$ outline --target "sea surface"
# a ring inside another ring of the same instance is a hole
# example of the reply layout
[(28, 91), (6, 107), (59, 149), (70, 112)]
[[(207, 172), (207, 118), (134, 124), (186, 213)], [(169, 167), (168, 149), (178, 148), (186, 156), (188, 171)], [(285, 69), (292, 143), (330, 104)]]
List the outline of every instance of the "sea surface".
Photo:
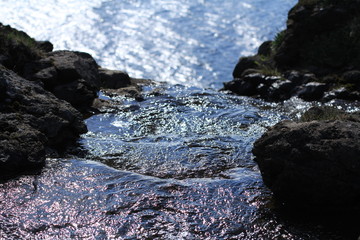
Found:
[[(0, 22), (23, 30), (38, 40), (50, 40), (56, 48), (90, 52), (101, 66), (126, 71), (133, 77), (151, 78), (159, 83), (144, 87), (144, 101), (139, 102), (123, 96), (110, 96), (100, 91), (100, 98), (112, 101), (116, 106), (105, 113), (93, 116), (86, 120), (89, 132), (81, 136), (79, 143), (82, 153), (62, 158), (48, 158), (46, 166), (40, 174), (20, 177), (0, 184), (0, 239), (246, 239), (353, 239), (354, 235), (339, 227), (329, 226), (320, 220), (280, 213), (269, 190), (265, 187), (251, 151), (254, 142), (271, 126), (284, 119), (296, 119), (307, 109), (320, 103), (307, 103), (295, 98), (278, 104), (219, 92), (223, 82), (231, 80), (231, 73), (239, 57), (255, 53), (261, 41), (272, 39), (277, 32), (284, 28), (288, 10), (295, 4), (296, 0), (200, 0), (196, 1), (134, 0), (90, 0), (86, 1), (64, 0), (0, 0)], [(350, 111), (360, 110), (357, 106), (332, 102), (328, 104)]]

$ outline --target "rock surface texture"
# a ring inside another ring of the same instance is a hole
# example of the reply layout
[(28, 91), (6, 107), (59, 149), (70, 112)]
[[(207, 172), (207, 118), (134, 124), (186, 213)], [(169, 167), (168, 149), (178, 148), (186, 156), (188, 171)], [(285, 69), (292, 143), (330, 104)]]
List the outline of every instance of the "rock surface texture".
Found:
[(0, 84), (1, 88), (0, 113), (0, 122), (2, 131), (0, 138), (0, 176), (5, 177), (32, 167), (38, 167), (44, 163), (45, 153), (45, 148), (48, 147), (60, 148), (77, 139), (79, 135), (87, 131), (86, 126), (83, 121), (81, 114), (68, 103), (57, 98), (51, 93), (45, 90), (38, 84), (22, 78), (13, 72), (0, 66)]
[[(360, 100), (360, 17), (360, 1), (356, 0), (340, 1), (316, 0), (311, 1), (299, 0), (298, 4), (289, 11), (286, 31), (279, 32), (274, 41), (266, 41), (259, 48), (257, 55), (249, 57), (241, 57), (233, 72), (233, 81), (224, 84), (224, 89), (240, 95), (259, 97), (269, 101), (281, 101), (296, 96), (308, 101), (328, 101), (333, 99)], [(273, 77), (278, 77), (277, 81), (267, 81)], [(257, 74), (255, 79), (252, 74)]]
[(279, 200), (298, 208), (306, 208), (336, 212), (341, 211), (360, 211), (360, 117), (350, 115), (340, 120), (326, 120), (303, 122), (284, 121), (277, 124), (261, 137), (254, 145), (253, 152), (262, 174), (265, 183)]

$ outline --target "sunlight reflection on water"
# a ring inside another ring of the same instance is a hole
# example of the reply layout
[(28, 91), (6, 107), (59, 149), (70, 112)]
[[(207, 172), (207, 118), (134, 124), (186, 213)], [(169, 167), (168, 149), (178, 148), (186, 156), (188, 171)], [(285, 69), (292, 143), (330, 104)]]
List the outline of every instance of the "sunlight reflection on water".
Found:
[(107, 0), (72, 1), (68, 0), (21, 0), (17, 1), (4, 0), (0, 2), (0, 21), (26, 31), (32, 36), (38, 39), (48, 39), (54, 43), (56, 49), (65, 49), (85, 51), (93, 55), (102, 66), (116, 69), (125, 70), (133, 77), (142, 77), (194, 86), (221, 88), (223, 82), (231, 80), (231, 74), (234, 66), (240, 56), (253, 54), (262, 41), (272, 39), (277, 32), (284, 27), (287, 11), (295, 4), (296, 0), (245, 0), (241, 1), (235, 0), (224, 1), (216, 0), (199, 0), (195, 1), (181, 0), (136, 0), (115, 1)]

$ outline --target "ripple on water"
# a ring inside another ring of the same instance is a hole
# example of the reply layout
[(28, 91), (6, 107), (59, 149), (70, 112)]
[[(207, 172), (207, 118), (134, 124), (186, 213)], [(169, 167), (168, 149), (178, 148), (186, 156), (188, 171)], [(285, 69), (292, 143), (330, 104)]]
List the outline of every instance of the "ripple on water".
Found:
[(164, 178), (209, 177), (216, 176), (226, 169), (237, 167), (253, 168), (255, 164), (252, 160), (251, 150), (253, 142), (263, 133), (266, 128), (282, 118), (281, 114), (274, 111), (269, 110), (266, 119), (271, 121), (265, 122), (262, 116), (264, 111), (257, 107), (254, 100), (222, 94), (214, 91), (176, 85), (178, 86), (170, 86), (154, 96), (153, 90), (149, 89), (144, 102), (135, 103), (139, 106), (132, 111), (120, 111), (114, 114), (98, 115), (93, 117), (88, 120), (89, 133), (83, 136), (82, 142), (95, 159), (118, 169), (131, 170), (143, 174)]

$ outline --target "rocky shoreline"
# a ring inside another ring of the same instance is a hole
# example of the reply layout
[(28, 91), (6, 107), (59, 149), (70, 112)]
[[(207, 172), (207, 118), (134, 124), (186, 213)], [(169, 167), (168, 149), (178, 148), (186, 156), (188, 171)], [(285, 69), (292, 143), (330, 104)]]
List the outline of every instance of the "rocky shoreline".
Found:
[(141, 100), (141, 84), (151, 84), (150, 80), (132, 79), (124, 72), (101, 68), (89, 54), (75, 51), (54, 51), (51, 42), (36, 41), (25, 33), (4, 25), (0, 24), (0, 124), (2, 131), (0, 135), (0, 179), (4, 180), (25, 172), (41, 169), (45, 162), (45, 157), (50, 154), (61, 153), (76, 142), (80, 135), (87, 132), (84, 118), (99, 112), (104, 105), (112, 104), (98, 98), (98, 92), (103, 88), (133, 97), (137, 100)]
[[(276, 102), (280, 102), (295, 96), (306, 101), (326, 102), (338, 99), (355, 102), (360, 101), (360, 1), (300, 0), (289, 12), (286, 30), (279, 33), (273, 41), (266, 41), (259, 48), (258, 53), (254, 56), (240, 58), (233, 72), (233, 80), (224, 84), (224, 89), (239, 95), (250, 96)], [(264, 182), (272, 191), (279, 204), (289, 206), (291, 210), (300, 209), (312, 213), (331, 213), (334, 219), (339, 213), (347, 217), (360, 212), (360, 122), (359, 113), (345, 113), (333, 108), (312, 108), (303, 116), (302, 121), (282, 121), (271, 128), (254, 144), (253, 153), (261, 171)]]
[(308, 101), (321, 101), (325, 102), (335, 99), (341, 99), (353, 101), (360, 100), (360, 35), (359, 31), (360, 23), (359, 17), (360, 13), (360, 2), (356, 0), (344, 1), (310, 0), (301, 0), (289, 11), (286, 29), (278, 33), (274, 40), (265, 42), (258, 48), (258, 53), (254, 56), (240, 58), (233, 72), (233, 80), (224, 84), (224, 90), (228, 90), (236, 94), (261, 98), (270, 101), (282, 101), (295, 96)]

